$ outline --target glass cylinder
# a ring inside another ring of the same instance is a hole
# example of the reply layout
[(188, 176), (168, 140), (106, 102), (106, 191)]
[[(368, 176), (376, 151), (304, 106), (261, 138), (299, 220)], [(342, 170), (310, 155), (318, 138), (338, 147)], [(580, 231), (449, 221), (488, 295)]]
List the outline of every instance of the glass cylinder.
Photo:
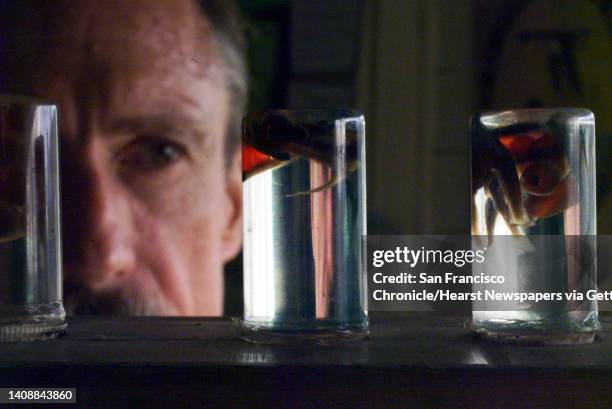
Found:
[(38, 340), (55, 337), (66, 328), (65, 314), (62, 302), (62, 283), (58, 154), (57, 117), (56, 107), (24, 97), (10, 96), (0, 96), (0, 341), (6, 342)]
[(503, 275), (504, 283), (475, 285), (474, 291), (481, 291), (484, 300), (473, 303), (472, 330), (491, 340), (553, 344), (587, 343), (593, 341), (595, 332), (600, 328), (596, 301), (590, 298), (597, 289), (596, 268), (595, 137), (594, 115), (588, 110), (576, 108), (521, 109), (482, 113), (473, 117), (470, 130), (471, 138), (472, 230), (473, 246), (485, 250), (485, 263), (473, 265), (473, 275)]
[(368, 324), (366, 308), (365, 277), (361, 239), (366, 232), (365, 122), (361, 113), (348, 110), (267, 110), (247, 114), (243, 121), (244, 280), (245, 311), (242, 326), (245, 338), (255, 341), (269, 342), (295, 340), (312, 340), (321, 343), (358, 338), (366, 333)]

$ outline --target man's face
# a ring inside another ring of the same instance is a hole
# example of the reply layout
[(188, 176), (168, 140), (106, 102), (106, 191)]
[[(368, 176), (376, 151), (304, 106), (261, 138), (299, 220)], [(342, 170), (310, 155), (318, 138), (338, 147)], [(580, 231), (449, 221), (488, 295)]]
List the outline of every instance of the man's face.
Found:
[(60, 114), (65, 292), (65, 304), (72, 313), (115, 313), (169, 315), (221, 315), (223, 290), (222, 266), (239, 251), (241, 230), (240, 175), (237, 160), (227, 167), (224, 146), (229, 114), (229, 95), (224, 83), (210, 30), (191, 1), (92, 1), (66, 2), (49, 21), (53, 44), (42, 51), (48, 66), (38, 70), (31, 94), (58, 102)]

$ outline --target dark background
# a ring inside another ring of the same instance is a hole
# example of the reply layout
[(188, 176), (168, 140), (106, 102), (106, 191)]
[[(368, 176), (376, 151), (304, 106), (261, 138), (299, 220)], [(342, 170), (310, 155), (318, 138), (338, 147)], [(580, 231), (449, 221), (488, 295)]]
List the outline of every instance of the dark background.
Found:
[[(550, 107), (579, 106), (591, 109), (596, 115), (597, 138), (598, 234), (612, 234), (612, 196), (609, 192), (612, 172), (612, 0), (408, 0), (404, 1), (314, 0), (241, 0), (240, 4), (248, 21), (250, 92), (249, 109), (348, 106), (364, 111), (367, 126), (368, 234), (469, 234), (469, 202), (468, 118), (479, 110), (539, 106)], [(240, 259), (228, 266), (226, 312), (231, 315), (240, 314), (242, 296)]]

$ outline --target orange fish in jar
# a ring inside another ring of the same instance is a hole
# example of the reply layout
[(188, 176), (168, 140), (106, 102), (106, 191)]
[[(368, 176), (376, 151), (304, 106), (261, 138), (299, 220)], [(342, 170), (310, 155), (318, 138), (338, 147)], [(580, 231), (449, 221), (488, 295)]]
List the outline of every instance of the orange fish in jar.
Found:
[[(335, 120), (326, 120), (304, 119), (298, 120), (292, 116), (290, 111), (280, 109), (276, 112), (254, 112), (247, 115), (243, 120), (243, 147), (242, 151), (243, 159), (243, 181), (263, 171), (283, 166), (299, 158), (306, 158), (320, 163), (331, 168), (335, 167), (338, 160), (345, 163), (346, 173), (355, 171), (359, 165), (357, 157), (357, 141), (358, 131), (356, 126), (348, 126), (345, 130), (345, 142), (338, 146), (331, 137), (335, 132)], [(288, 197), (305, 195), (323, 191), (335, 185), (344, 177), (343, 173), (335, 175), (328, 181), (310, 191), (291, 193)], [(358, 113), (344, 110), (337, 110), (343, 115), (349, 115), (354, 114), (356, 118)]]
[(526, 210), (530, 218), (539, 219), (552, 216), (565, 210), (577, 202), (576, 192), (572, 189), (568, 188), (569, 184), (566, 179), (570, 173), (570, 163), (564, 151), (562, 140), (551, 133), (539, 129), (526, 133), (511, 135), (500, 135), (499, 140), (510, 152), (515, 162), (521, 188), (524, 197), (523, 201)]
[[(575, 205), (578, 201), (578, 193), (563, 137), (564, 129), (557, 129), (553, 125), (534, 123), (513, 124), (496, 130), (494, 136), (487, 132), (474, 134), (472, 144), (473, 149), (472, 156), (473, 193), (483, 186), (491, 204), (484, 213), (488, 232), (492, 231), (496, 214), (501, 214), (514, 234), (520, 234), (516, 227), (527, 227), (533, 225), (537, 220), (556, 215)], [(473, 217), (472, 224), (477, 221)]]

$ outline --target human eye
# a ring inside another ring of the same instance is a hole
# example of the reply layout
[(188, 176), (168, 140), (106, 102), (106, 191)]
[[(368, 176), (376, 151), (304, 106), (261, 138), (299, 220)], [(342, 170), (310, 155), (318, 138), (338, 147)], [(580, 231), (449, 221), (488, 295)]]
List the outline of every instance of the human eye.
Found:
[(117, 159), (121, 170), (133, 174), (143, 174), (163, 171), (171, 167), (187, 157), (187, 150), (185, 146), (167, 137), (159, 136), (140, 136), (119, 151), (117, 155)]

